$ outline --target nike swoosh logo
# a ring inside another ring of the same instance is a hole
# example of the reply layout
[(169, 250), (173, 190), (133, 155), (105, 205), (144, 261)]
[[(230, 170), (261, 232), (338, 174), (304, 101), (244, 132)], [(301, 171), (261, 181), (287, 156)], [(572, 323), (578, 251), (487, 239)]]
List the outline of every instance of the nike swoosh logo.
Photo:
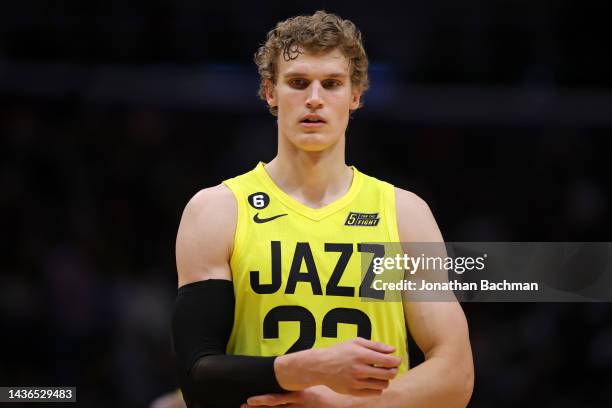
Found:
[(276, 219), (280, 217), (288, 215), (289, 214), (282, 214), (267, 218), (259, 218), (259, 213), (256, 213), (253, 218), (253, 220), (257, 223), (263, 223), (271, 221)]

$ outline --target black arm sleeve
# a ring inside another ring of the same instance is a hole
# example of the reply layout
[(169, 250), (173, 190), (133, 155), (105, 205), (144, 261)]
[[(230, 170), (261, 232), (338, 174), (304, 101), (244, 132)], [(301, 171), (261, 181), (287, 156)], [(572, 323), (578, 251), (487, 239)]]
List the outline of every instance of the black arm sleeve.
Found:
[(227, 280), (214, 280), (210, 279), (185, 285), (179, 288), (174, 309), (172, 323), (173, 339), (179, 373), (179, 381), (188, 407), (224, 408), (229, 407), (237, 408), (251, 396), (272, 393), (287, 392), (278, 385), (274, 370), (274, 361), (276, 357), (265, 357), (225, 355), (226, 347), (232, 330), (234, 319), (234, 295), (232, 282)]

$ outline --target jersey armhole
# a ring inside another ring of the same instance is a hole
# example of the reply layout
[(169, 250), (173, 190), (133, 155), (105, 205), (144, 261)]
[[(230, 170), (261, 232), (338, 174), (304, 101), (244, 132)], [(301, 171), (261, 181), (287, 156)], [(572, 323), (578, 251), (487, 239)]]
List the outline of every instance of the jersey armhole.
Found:
[(237, 204), (237, 216), (233, 247), (232, 253), (230, 259), (230, 267), (235, 259), (238, 259), (242, 252), (247, 233), (246, 228), (247, 223), (245, 221), (247, 217), (245, 204), (242, 191), (235, 179), (235, 178), (223, 181), (223, 184), (227, 186), (233, 193)]
[(395, 187), (391, 184), (384, 182), (385, 209), (388, 229), (389, 237), (390, 241), (398, 243), (401, 242), (399, 234), (398, 224), (397, 219), (396, 196), (395, 191)]
[[(387, 224), (387, 228), (389, 235), (389, 241), (398, 245), (397, 251), (398, 249), (402, 254), (403, 252), (401, 241), (399, 234), (399, 227), (397, 223), (397, 212), (395, 186), (384, 181), (383, 187), (384, 207), (386, 214)], [(410, 361), (411, 363), (410, 352), (416, 344), (412, 338), (404, 310), (403, 302), (399, 302), (401, 310), (401, 317), (403, 321), (403, 327), (405, 331), (404, 339), (406, 364), (406, 369), (401, 374), (410, 371)]]

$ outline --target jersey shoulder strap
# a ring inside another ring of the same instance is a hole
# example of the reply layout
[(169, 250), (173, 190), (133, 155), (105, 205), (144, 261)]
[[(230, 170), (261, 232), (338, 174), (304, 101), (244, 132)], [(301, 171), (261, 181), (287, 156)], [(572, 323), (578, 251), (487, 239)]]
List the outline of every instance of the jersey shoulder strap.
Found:
[(258, 191), (261, 184), (255, 174), (254, 169), (243, 174), (223, 181), (223, 184), (227, 186), (233, 193), (237, 203), (237, 219), (232, 258), (238, 258), (242, 249), (247, 235), (248, 222), (249, 216), (249, 211), (247, 207), (248, 203), (248, 197), (246, 192), (251, 191)]

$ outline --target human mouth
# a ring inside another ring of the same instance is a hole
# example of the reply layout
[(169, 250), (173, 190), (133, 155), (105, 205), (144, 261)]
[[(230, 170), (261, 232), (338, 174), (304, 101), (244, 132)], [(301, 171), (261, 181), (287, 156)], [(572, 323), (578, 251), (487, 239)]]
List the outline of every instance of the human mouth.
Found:
[(312, 114), (308, 114), (310, 115), (305, 115), (300, 121), (301, 126), (308, 128), (313, 128), (322, 127), (326, 123), (324, 119), (318, 115)]

